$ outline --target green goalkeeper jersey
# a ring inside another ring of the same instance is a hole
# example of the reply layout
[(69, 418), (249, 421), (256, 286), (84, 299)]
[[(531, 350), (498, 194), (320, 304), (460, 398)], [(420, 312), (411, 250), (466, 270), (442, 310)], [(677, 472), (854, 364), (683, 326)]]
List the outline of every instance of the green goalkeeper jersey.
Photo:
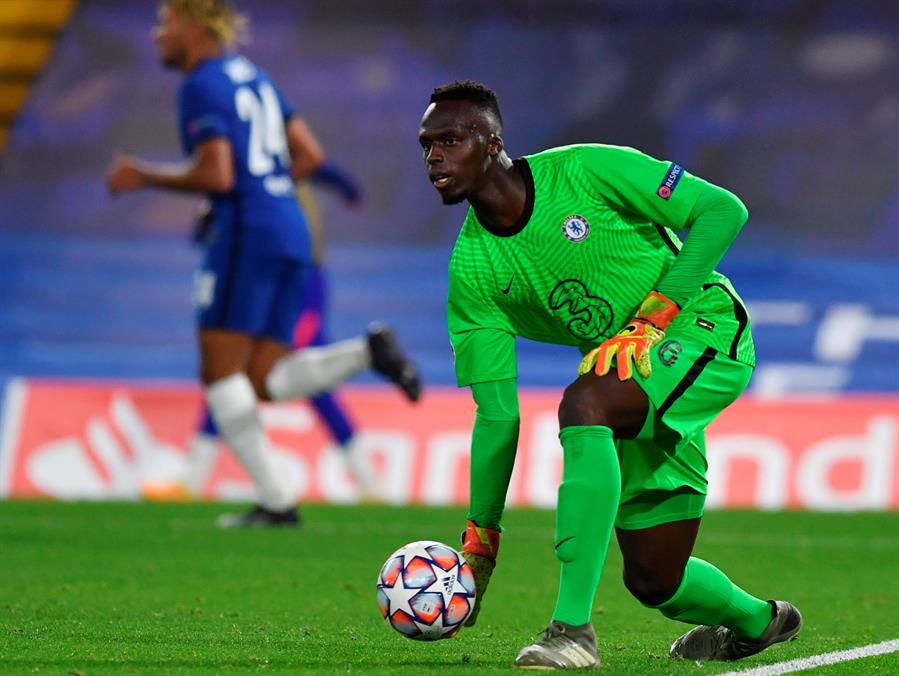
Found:
[[(552, 149), (516, 160), (526, 183), (526, 205), (520, 220), (509, 229), (499, 231), (481, 222), (470, 208), (452, 253), (449, 268), (448, 324), (459, 386), (517, 377), (514, 340), (518, 336), (542, 342), (577, 346), (583, 354), (619, 331), (631, 320), (644, 297), (658, 285), (673, 263), (682, 244), (675, 233), (688, 226), (691, 211), (700, 193), (710, 185), (673, 163), (659, 161), (631, 148), (585, 143)], [(746, 308), (726, 276), (712, 271), (699, 291), (687, 301), (668, 331), (686, 331), (710, 347), (753, 367), (754, 351)]]

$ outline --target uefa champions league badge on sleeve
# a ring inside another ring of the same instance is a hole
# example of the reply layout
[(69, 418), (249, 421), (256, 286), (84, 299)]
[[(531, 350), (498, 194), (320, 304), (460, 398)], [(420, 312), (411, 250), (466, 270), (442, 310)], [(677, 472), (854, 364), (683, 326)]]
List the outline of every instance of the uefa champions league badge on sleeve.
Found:
[(562, 227), (563, 234), (572, 242), (580, 242), (586, 239), (589, 234), (590, 227), (587, 219), (580, 215), (574, 214), (568, 216), (563, 220)]
[(664, 179), (662, 181), (656, 191), (657, 196), (665, 200), (670, 198), (678, 183), (684, 171), (680, 165), (672, 162), (669, 167)]

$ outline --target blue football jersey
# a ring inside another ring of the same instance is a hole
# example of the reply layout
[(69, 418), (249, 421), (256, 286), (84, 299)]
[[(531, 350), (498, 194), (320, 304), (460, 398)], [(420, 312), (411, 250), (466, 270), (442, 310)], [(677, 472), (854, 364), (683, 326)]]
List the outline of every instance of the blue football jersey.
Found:
[(223, 137), (229, 141), (233, 149), (235, 165), (235, 187), (229, 194), (210, 194), (213, 208), (213, 237), (229, 239), (242, 249), (288, 256), (303, 260), (311, 259), (311, 243), (307, 224), (295, 197), (293, 182), (289, 174), (290, 160), (284, 124), (294, 112), (271, 79), (244, 56), (230, 55), (222, 58), (203, 60), (183, 81), (178, 93), (179, 125), (184, 153), (190, 157), (198, 144), (214, 137)]

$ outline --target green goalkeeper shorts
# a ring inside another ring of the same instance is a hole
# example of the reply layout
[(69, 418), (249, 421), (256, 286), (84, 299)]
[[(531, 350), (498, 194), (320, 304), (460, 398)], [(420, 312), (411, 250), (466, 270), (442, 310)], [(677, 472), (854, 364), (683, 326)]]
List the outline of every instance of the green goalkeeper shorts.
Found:
[(622, 476), (622, 492), (616, 527), (624, 529), (637, 529), (702, 516), (707, 490), (705, 440), (705, 428), (722, 410), (735, 401), (749, 383), (753, 368), (735, 360), (695, 340), (694, 330), (668, 334), (651, 352), (652, 376), (645, 380), (635, 373), (634, 378), (647, 394), (650, 402), (650, 410), (643, 428), (636, 439), (616, 441)]

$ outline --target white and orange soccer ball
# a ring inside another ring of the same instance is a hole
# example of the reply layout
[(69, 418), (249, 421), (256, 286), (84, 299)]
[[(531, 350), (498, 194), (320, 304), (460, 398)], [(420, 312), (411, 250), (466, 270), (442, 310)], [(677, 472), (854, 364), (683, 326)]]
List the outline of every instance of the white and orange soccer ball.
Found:
[(390, 556), (380, 570), (377, 582), (377, 598), (381, 613), (390, 627), (408, 638), (427, 641), (453, 637), (473, 610), (476, 594), (475, 582), (470, 566), (455, 549), (435, 541), (417, 541), (400, 548)]

